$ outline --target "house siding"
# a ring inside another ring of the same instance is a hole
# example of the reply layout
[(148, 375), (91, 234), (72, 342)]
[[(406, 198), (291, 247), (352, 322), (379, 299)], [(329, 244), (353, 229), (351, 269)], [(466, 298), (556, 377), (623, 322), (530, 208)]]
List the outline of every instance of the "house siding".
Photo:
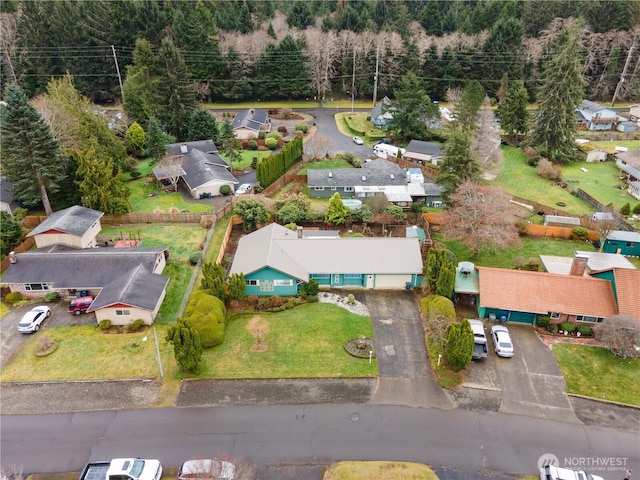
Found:
[(602, 249), (603, 252), (608, 253), (619, 253), (626, 256), (633, 256), (640, 257), (640, 242), (629, 242), (621, 240), (616, 240), (606, 239)]
[[(341, 198), (355, 198), (355, 193), (352, 187), (327, 187), (325, 186), (323, 190), (317, 190), (311, 186), (309, 189), (311, 199), (312, 198), (331, 198), (335, 193), (339, 194)], [(345, 188), (350, 188), (350, 191), (346, 191)]]
[[(112, 325), (127, 325), (138, 319), (142, 319), (146, 325), (152, 325), (154, 317), (154, 312), (126, 305), (116, 305), (109, 307), (100, 309), (95, 311), (97, 323), (103, 320), (110, 320)], [(116, 310), (127, 313), (124, 315), (116, 315)]]
[[(257, 280), (259, 284), (255, 286), (247, 284), (246, 295), (271, 296), (295, 296), (298, 292), (298, 279), (268, 267), (244, 276), (246, 281)], [(288, 286), (273, 286), (273, 280), (291, 280), (292, 285)]]

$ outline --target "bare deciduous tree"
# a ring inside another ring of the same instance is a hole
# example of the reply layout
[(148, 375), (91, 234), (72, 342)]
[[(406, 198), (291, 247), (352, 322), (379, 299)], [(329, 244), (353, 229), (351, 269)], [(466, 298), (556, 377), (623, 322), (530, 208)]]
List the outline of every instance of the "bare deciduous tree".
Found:
[(305, 157), (311, 160), (319, 160), (329, 153), (334, 148), (333, 141), (328, 135), (315, 133), (303, 146)]
[(593, 329), (593, 335), (601, 344), (610, 350), (615, 354), (624, 358), (635, 358), (640, 357), (640, 319), (635, 319), (629, 315), (618, 314), (607, 318), (605, 321), (597, 325)]
[(331, 90), (333, 80), (336, 71), (335, 66), (337, 60), (340, 54), (337, 37), (334, 31), (330, 31), (325, 33), (315, 28), (306, 30), (306, 45), (305, 52), (308, 60), (307, 64), (311, 75), (311, 87), (316, 93), (320, 105), (325, 94)]
[(258, 316), (253, 316), (246, 326), (251, 335), (255, 337), (257, 343), (252, 346), (252, 350), (260, 352), (267, 350), (268, 346), (264, 343), (263, 343), (265, 339), (269, 332), (269, 324), (262, 317)]
[(617, 228), (616, 222), (611, 220), (602, 220), (596, 222), (596, 229), (599, 234), (600, 248), (601, 250), (606, 239), (612, 231)]
[(545, 158), (541, 158), (538, 162), (536, 169), (537, 174), (541, 177), (550, 180), (554, 181), (560, 179), (560, 170), (554, 166), (552, 162)]
[(168, 181), (171, 184), (173, 191), (178, 191), (177, 185), (181, 176), (186, 175), (182, 167), (183, 156), (178, 156), (166, 155), (159, 161), (157, 166), (161, 169), (162, 174), (160, 179)]
[(495, 251), (499, 248), (521, 244), (516, 225), (515, 207), (510, 201), (509, 195), (494, 187), (480, 185), (467, 181), (460, 185), (450, 199), (452, 206), (445, 234), (450, 238), (459, 240), (470, 248), (476, 256), (481, 250), (487, 249)]
[(31, 103), (38, 111), (50, 128), (53, 136), (59, 142), (62, 150), (71, 149), (78, 149), (81, 147), (78, 134), (80, 127), (78, 118), (63, 107), (60, 103), (53, 100), (44, 95), (39, 95), (33, 99)]
[(16, 22), (17, 18), (17, 14), (13, 13), (0, 13), (0, 49), (2, 53), (1, 63), (6, 66), (10, 78), (13, 83), (17, 83), (18, 80), (15, 71), (17, 34)]
[(502, 159), (500, 147), (501, 142), (500, 131), (495, 122), (495, 116), (488, 97), (485, 96), (482, 107), (479, 111), (476, 125), (475, 144), (475, 149), (477, 153), (481, 168), (485, 171), (485, 178), (491, 179), (495, 178), (495, 174), (490, 174), (489, 169)]

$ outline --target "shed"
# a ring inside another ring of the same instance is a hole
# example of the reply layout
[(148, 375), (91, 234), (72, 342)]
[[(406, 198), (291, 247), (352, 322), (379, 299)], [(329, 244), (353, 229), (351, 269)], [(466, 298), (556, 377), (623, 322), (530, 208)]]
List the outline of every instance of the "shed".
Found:
[(424, 243), (426, 239), (426, 235), (425, 230), (415, 225), (406, 227), (406, 234), (405, 234), (407, 238), (417, 238), (421, 247)]
[(640, 232), (633, 232), (614, 230), (609, 233), (602, 247), (602, 251), (606, 253), (618, 253), (627, 256), (631, 256), (640, 257)]
[(545, 215), (544, 225), (547, 226), (572, 227), (580, 226), (580, 219), (576, 217), (561, 216), (555, 215)]

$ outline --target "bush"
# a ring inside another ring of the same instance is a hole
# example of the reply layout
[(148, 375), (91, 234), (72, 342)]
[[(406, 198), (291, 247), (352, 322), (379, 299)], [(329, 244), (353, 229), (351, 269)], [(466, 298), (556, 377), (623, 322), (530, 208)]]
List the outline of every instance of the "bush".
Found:
[(426, 319), (429, 320), (435, 319), (442, 317), (448, 320), (455, 320), (456, 316), (455, 308), (453, 302), (448, 298), (438, 295), (429, 295), (421, 300), (420, 305)]
[(548, 326), (550, 322), (550, 317), (545, 315), (546, 316), (538, 316), (536, 319), (536, 325), (540, 327), (544, 328)]
[(552, 324), (551, 327), (552, 332), (554, 333), (558, 333), (559, 327), (558, 329), (558, 324)]
[(220, 186), (220, 188), (219, 190), (222, 195), (226, 196), (231, 194), (231, 188), (230, 186), (225, 184), (225, 185)]
[(308, 125), (304, 123), (300, 123), (295, 125), (295, 129), (296, 131), (300, 131), (304, 133), (307, 133), (308, 129)]
[(274, 138), (270, 137), (265, 140), (265, 145), (269, 150), (273, 150), (277, 147), (278, 143), (278, 140)]
[(277, 131), (283, 134), (287, 134), (287, 130), (286, 126), (282, 125), (279, 125)]
[(257, 150), (258, 146), (258, 144), (256, 140), (251, 139), (248, 143), (248, 149), (251, 150)]
[(112, 323), (111, 320), (107, 319), (104, 319), (99, 322), (98, 327), (101, 330), (107, 330), (111, 327)]
[(61, 297), (59, 293), (57, 292), (50, 292), (46, 294), (45, 294), (43, 298), (43, 299), (46, 303), (50, 303), (58, 301)]
[(552, 162), (545, 158), (543, 158), (538, 161), (536, 168), (537, 174), (541, 177), (550, 180), (555, 181), (560, 178), (560, 172), (554, 166)]
[(143, 325), (145, 325), (144, 321), (141, 319), (136, 319), (128, 325), (128, 330), (131, 332), (135, 332), (141, 329)]
[(625, 205), (624, 204), (620, 210), (620, 213), (625, 216), (627, 216), (630, 214), (631, 210), (630, 203), (627, 202)]
[(210, 348), (223, 343), (226, 324), (226, 309), (223, 302), (218, 298), (211, 295), (202, 290), (193, 293), (190, 300), (185, 309), (184, 316), (198, 333), (200, 338), (201, 344), (203, 349)]
[(283, 136), (281, 133), (277, 132), (270, 132), (266, 137), (267, 139), (272, 138), (279, 140), (283, 138)]
[(194, 252), (189, 255), (189, 263), (193, 266), (195, 266), (197, 264), (201, 257), (201, 252)]
[(130, 174), (131, 178), (135, 178), (134, 179), (139, 177), (143, 174), (137, 170), (134, 170), (130, 172)]
[(264, 191), (264, 187), (259, 183), (256, 183), (254, 186), (254, 192), (258, 194), (263, 192)]
[(578, 329), (577, 329), (581, 336), (589, 336), (592, 334), (592, 330), (591, 326), (582, 324), (578, 326)]
[(583, 227), (579, 226), (581, 227), (575, 227), (573, 230), (573, 232), (574, 236), (579, 237), (585, 237), (588, 235), (589, 231), (587, 228)]
[(569, 333), (573, 333), (574, 332), (576, 328), (574, 324), (571, 322), (563, 322), (562, 324), (561, 322), (560, 329), (562, 330)]
[(632, 213), (637, 215), (640, 214), (640, 203), (639, 203), (637, 204), (636, 204), (632, 211)]
[(348, 294), (347, 301), (350, 305), (353, 305), (355, 302), (355, 298), (353, 294)]
[(256, 169), (258, 164), (258, 157), (253, 157), (251, 164), (251, 168), (254, 169)]
[(19, 292), (11, 292), (6, 295), (5, 300), (8, 304), (12, 306), (19, 302), (23, 299), (22, 294)]
[(265, 139), (266, 135), (265, 131), (263, 131), (261, 130), (258, 134), (258, 139)]
[(300, 295), (304, 297), (314, 296), (318, 295), (319, 291), (319, 285), (316, 279), (312, 278), (313, 279), (310, 279), (308, 283), (303, 286), (300, 291)]

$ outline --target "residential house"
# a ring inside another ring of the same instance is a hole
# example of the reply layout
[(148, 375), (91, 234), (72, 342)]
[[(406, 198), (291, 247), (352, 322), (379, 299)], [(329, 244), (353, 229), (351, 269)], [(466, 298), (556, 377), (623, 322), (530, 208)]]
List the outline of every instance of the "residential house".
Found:
[(633, 232), (614, 230), (609, 233), (602, 246), (602, 251), (606, 253), (618, 253), (627, 256), (633, 256), (640, 257), (640, 232)]
[(272, 295), (287, 296), (296, 295), (300, 287), (313, 278), (323, 287), (378, 289), (407, 289), (421, 285), (422, 261), (419, 242), (416, 238), (366, 238), (360, 237), (338, 238), (305, 238), (300, 229), (296, 232), (274, 223), (241, 238), (229, 274), (244, 274), (247, 287), (247, 295)]
[(640, 283), (640, 270), (634, 269), (611, 268), (611, 269), (601, 271), (593, 273), (594, 277), (609, 280), (612, 285), (613, 291), (618, 307), (618, 314), (627, 315), (640, 322), (640, 295), (638, 294)]
[[(199, 199), (220, 196), (220, 187), (227, 184), (233, 192), (240, 182), (232, 175), (229, 165), (219, 156), (217, 148), (212, 140), (202, 140), (198, 141), (171, 144), (168, 148), (168, 154), (172, 158), (168, 164), (154, 168), (153, 173), (158, 181), (165, 181), (170, 175), (178, 175), (193, 198)], [(180, 170), (176, 171), (179, 165)]]
[(499, 318), (504, 317), (507, 321), (533, 324), (539, 315), (549, 315), (553, 324), (567, 321), (576, 322), (598, 323), (610, 316), (619, 313), (611, 284), (608, 280), (578, 275), (566, 275), (543, 272), (537, 272), (486, 267), (476, 267), (479, 273), (479, 314), (481, 318)]
[(6, 181), (4, 177), (0, 174), (0, 211), (5, 211), (12, 216), (14, 215), (16, 209), (20, 206), (19, 202), (14, 199), (11, 193), (11, 190), (14, 183)]
[[(422, 189), (424, 192), (424, 197), (421, 197), (412, 193), (412, 198), (416, 201), (424, 201), (424, 204), (428, 207), (444, 207), (443, 198), (446, 188), (443, 186), (438, 184), (432, 183), (425, 183), (421, 185)], [(410, 183), (408, 187), (413, 187)]]
[(634, 198), (638, 200), (640, 200), (640, 181), (635, 181), (628, 184), (628, 193)]
[(421, 164), (426, 164), (428, 163), (436, 165), (442, 160), (442, 153), (439, 144), (435, 143), (416, 140), (411, 140), (407, 146), (406, 151), (403, 157), (406, 160)]
[(26, 236), (33, 236), (36, 244), (37, 248), (42, 248), (57, 245), (62, 245), (74, 248), (81, 249), (91, 248), (96, 246), (96, 237), (101, 229), (100, 219), (104, 214), (101, 212), (77, 205), (53, 213), (30, 232)]
[(391, 111), (393, 105), (390, 99), (386, 96), (376, 105), (375, 105), (371, 111), (371, 121), (376, 127), (381, 128), (385, 128), (390, 120), (394, 117)]
[(40, 297), (49, 292), (57, 292), (62, 296), (73, 296), (80, 291), (85, 291), (96, 298), (88, 311), (95, 311), (97, 320), (108, 319), (115, 325), (124, 325), (140, 318), (147, 324), (152, 323), (164, 298), (169, 278), (161, 275), (166, 263), (168, 252), (165, 248), (117, 248), (107, 247), (78, 249), (63, 245), (52, 245), (47, 247), (12, 255), (11, 263), (2, 279), (2, 284), (8, 286), (12, 292), (18, 292), (29, 297)]
[(636, 124), (640, 126), (640, 104), (635, 104), (630, 106), (629, 113), (629, 120), (630, 120), (637, 123)]
[(635, 150), (618, 151), (615, 153), (616, 161), (616, 165), (620, 170), (626, 174), (626, 179), (628, 183), (636, 181), (640, 181), (640, 149), (633, 149)]
[(578, 108), (576, 109), (576, 113), (579, 125), (579, 129), (588, 130), (612, 130), (619, 120), (627, 120), (618, 116), (616, 112), (597, 103), (587, 100), (583, 100)]
[(258, 138), (260, 131), (270, 132), (271, 125), (267, 110), (251, 108), (237, 113), (233, 119), (232, 126), (236, 138), (241, 139), (253, 139)]
[(586, 259), (580, 267), (585, 277), (595, 272), (606, 270), (613, 268), (622, 269), (635, 269), (636, 267), (623, 255), (612, 253), (581, 251), (575, 251), (574, 257), (566, 257), (543, 255), (539, 255), (546, 272), (567, 275), (571, 273), (578, 274), (579, 272), (575, 270), (581, 262), (576, 262), (576, 259)]

